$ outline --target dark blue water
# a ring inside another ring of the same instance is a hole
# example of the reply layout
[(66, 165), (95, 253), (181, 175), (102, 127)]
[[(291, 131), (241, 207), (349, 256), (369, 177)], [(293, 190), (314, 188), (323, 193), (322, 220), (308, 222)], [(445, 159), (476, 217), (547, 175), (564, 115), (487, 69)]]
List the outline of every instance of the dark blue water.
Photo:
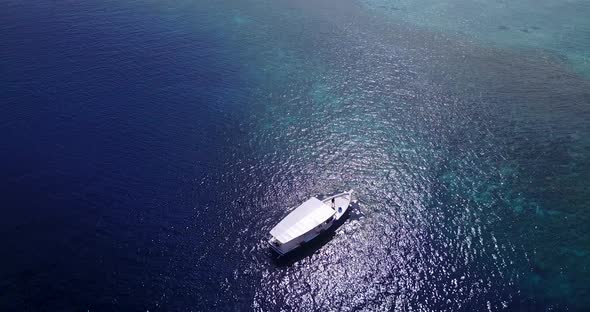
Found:
[[(419, 310), (423, 311), (522, 310), (583, 311), (589, 309), (590, 211), (590, 81), (569, 66), (561, 55), (541, 49), (527, 50), (493, 47), (459, 36), (424, 29), (378, 15), (357, 2), (324, 0), (312, 3), (293, 1), (226, 1), (217, 3), (136, 1), (0, 3), (0, 100), (0, 168), (3, 199), (0, 243), (4, 250), (0, 262), (0, 310), (198, 310)], [(276, 261), (265, 245), (268, 231), (291, 208), (312, 195), (350, 188), (357, 190), (359, 205), (337, 232), (289, 259)]]

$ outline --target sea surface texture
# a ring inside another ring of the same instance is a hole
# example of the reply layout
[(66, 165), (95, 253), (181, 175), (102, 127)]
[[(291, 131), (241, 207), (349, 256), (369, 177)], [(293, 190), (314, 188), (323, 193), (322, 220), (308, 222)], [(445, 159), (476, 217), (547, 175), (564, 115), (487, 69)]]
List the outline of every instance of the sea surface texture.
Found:
[[(590, 5), (589, 1), (533, 0), (496, 1), (366, 0), (82, 1), (0, 1), (0, 188), (2, 196), (0, 227), (0, 311), (572, 311), (590, 311)], [(358, 201), (342, 225), (291, 256), (277, 259), (267, 247), (268, 231), (293, 208), (308, 198), (353, 188)]]

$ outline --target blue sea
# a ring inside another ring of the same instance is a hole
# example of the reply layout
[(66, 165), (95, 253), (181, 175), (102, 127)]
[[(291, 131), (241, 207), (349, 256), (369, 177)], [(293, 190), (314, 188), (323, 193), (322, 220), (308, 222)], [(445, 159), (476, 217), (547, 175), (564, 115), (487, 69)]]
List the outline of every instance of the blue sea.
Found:
[[(590, 4), (586, 1), (347, 0), (97, 1), (0, 1), (0, 186), (2, 197), (0, 225), (0, 311), (589, 311), (590, 305)], [(357, 203), (341, 226), (293, 255), (278, 259), (266, 245), (269, 230), (294, 207), (308, 198), (354, 188)]]

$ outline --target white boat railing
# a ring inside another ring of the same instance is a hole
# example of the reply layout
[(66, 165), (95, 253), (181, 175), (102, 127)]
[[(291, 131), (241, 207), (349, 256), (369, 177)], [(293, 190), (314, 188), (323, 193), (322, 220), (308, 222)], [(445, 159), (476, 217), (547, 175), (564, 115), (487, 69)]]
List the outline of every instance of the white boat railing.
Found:
[(351, 195), (353, 191), (353, 189), (349, 190), (351, 191), (348, 191), (336, 194), (328, 197), (324, 199), (321, 200), (323, 201), (330, 200), (330, 199), (343, 196), (346, 195)]

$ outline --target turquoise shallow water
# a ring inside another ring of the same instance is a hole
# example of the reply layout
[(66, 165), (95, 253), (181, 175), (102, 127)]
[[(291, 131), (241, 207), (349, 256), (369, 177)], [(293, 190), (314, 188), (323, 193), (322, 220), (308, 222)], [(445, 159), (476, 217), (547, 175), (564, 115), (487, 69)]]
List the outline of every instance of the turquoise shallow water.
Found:
[(457, 36), (467, 40), (472, 40), (485, 45), (493, 45), (503, 48), (533, 51), (544, 51), (553, 55), (568, 64), (572, 70), (590, 77), (590, 22), (587, 17), (590, 13), (590, 4), (586, 1), (561, 1), (551, 0), (533, 1), (529, 0), (507, 1), (440, 1), (424, 0), (414, 1), (398, 0), (362, 0), (366, 7), (376, 14), (389, 17), (393, 21), (403, 21), (416, 26)]
[[(528, 10), (525, 3), (479, 2), (481, 11), (462, 1), (449, 3), (322, 0), (312, 2), (247, 0), (200, 3), (194, 1), (82, 3), (76, 5), (3, 3), (12, 27), (0, 28), (0, 33), (14, 49), (0, 53), (12, 104), (1, 121), (11, 153), (3, 154), (11, 202), (19, 207), (4, 218), (3, 243), (15, 250), (2, 259), (0, 309), (15, 310), (135, 310), (380, 311), (384, 310), (451, 311), (586, 311), (590, 305), (590, 234), (586, 228), (590, 217), (590, 82), (572, 56), (585, 52), (585, 4), (542, 2)], [(290, 258), (277, 260), (266, 245), (269, 230), (293, 207), (310, 196), (354, 187), (359, 203), (336, 232)], [(575, 26), (559, 44), (553, 26), (567, 20)], [(544, 31), (543, 40), (533, 37)]]

